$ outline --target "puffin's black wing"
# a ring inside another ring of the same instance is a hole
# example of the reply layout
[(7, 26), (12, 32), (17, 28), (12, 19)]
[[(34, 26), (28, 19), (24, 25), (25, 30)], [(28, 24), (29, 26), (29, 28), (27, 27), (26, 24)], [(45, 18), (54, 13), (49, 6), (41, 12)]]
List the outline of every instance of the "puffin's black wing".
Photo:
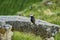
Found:
[(35, 23), (35, 19), (32, 15), (31, 17), (31, 21), (34, 25)]

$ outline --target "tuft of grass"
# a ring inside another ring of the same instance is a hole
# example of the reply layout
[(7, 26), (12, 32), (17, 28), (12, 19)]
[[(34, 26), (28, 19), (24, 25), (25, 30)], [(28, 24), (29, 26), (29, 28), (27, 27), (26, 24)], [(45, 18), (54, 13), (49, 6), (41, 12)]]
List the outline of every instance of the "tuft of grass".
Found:
[(60, 40), (60, 33), (59, 33), (55, 36), (55, 40)]
[(14, 33), (13, 40), (43, 40), (39, 37), (41, 36), (35, 36), (34, 34), (30, 33), (26, 33), (15, 31)]
[[(27, 33), (15, 31), (13, 37), (12, 36), (13, 40), (42, 40), (40, 36), (37, 36), (31, 33)], [(59, 33), (55, 36), (55, 40), (60, 40), (60, 33)]]

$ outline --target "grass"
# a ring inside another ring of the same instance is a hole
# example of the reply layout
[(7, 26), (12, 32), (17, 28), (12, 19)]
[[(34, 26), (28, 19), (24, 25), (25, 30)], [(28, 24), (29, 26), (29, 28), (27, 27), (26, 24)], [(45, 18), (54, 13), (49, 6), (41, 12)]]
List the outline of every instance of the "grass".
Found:
[(60, 33), (59, 33), (55, 36), (55, 40), (60, 40)]
[(13, 15), (17, 13), (15, 12), (21, 11), (27, 8), (32, 4), (38, 2), (42, 1), (40, 0), (32, 0), (34, 1), (30, 0), (0, 0), (0, 15)]
[[(40, 36), (35, 36), (35, 35), (31, 33), (27, 33), (15, 31), (14, 33), (13, 40), (42, 40)], [(55, 40), (60, 40), (60, 33), (59, 33), (55, 36)]]
[(43, 40), (39, 37), (41, 36), (35, 36), (34, 34), (30, 33), (26, 33), (15, 31), (14, 33), (13, 40)]
[(60, 25), (60, 14), (59, 16), (60, 13), (51, 12), (53, 13), (55, 13), (51, 15), (47, 13), (45, 14), (43, 13), (45, 10), (42, 11), (41, 9), (41, 12), (36, 11), (38, 10), (37, 8), (34, 12), (34, 10), (31, 10), (33, 11), (27, 10), (28, 11), (22, 14), (28, 17), (30, 17), (30, 14), (34, 14), (35, 18), (43, 20), (54, 24)]

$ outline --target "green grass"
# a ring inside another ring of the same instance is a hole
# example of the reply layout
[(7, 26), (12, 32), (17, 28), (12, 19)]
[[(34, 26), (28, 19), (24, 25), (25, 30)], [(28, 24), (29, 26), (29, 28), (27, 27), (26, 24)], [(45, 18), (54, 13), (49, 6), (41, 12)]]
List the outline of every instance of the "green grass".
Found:
[(60, 33), (59, 33), (55, 36), (55, 40), (60, 40)]
[[(31, 33), (27, 33), (15, 31), (13, 36), (13, 40), (42, 40), (40, 36), (37, 36)], [(59, 33), (55, 36), (55, 40), (60, 40), (60, 33)]]
[(35, 18), (43, 20), (54, 24), (60, 25), (60, 13), (53, 12), (55, 13), (53, 15), (49, 15), (42, 13), (46, 10), (41, 10), (41, 12), (36, 11), (39, 9), (35, 9), (37, 10), (31, 10), (33, 11), (28, 10), (22, 14), (28, 17), (30, 17), (30, 14), (34, 14)]
[(13, 40), (43, 40), (39, 37), (41, 36), (35, 36), (35, 35), (31, 33), (27, 33), (19, 32), (15, 31), (14, 33)]
[(34, 3), (42, 1), (40, 0), (0, 0), (0, 15), (13, 15), (17, 13), (15, 12), (21, 11), (27, 8)]

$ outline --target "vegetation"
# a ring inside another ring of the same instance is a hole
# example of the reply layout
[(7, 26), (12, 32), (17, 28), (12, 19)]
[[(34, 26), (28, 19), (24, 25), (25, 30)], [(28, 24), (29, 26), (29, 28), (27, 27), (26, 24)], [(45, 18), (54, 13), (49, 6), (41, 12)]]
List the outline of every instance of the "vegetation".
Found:
[[(29, 14), (34, 14), (35, 18), (47, 21), (48, 22), (60, 25), (60, 1), (58, 0), (51, 0), (49, 1), (53, 3), (50, 5), (46, 5), (47, 1), (45, 0), (46, 1), (42, 0), (0, 0), (0, 15), (16, 15), (18, 11), (19, 12), (23, 14), (22, 15), (29, 17), (31, 15)], [(13, 40), (40, 40), (41, 38), (37, 36), (37, 37), (33, 35), (32, 37), (32, 34), (29, 33), (29, 34), (24, 33), (14, 32)], [(55, 38), (56, 40), (60, 40), (60, 39), (59, 36), (60, 38), (60, 33), (58, 33)]]
[(0, 15), (13, 15), (17, 13), (15, 12), (22, 11), (24, 9), (25, 9), (30, 5), (33, 3), (35, 3), (40, 1), (42, 0), (32, 0), (34, 1), (30, 0), (0, 0)]
[[(14, 33), (13, 40), (42, 40), (40, 36), (35, 36), (34, 34), (30, 33), (26, 33), (15, 31)], [(55, 36), (55, 40), (60, 40), (60, 33), (59, 33)]]
[(59, 33), (55, 36), (55, 40), (60, 40), (60, 33)]
[(49, 2), (53, 2), (52, 3), (51, 5), (47, 5), (48, 2), (48, 0), (43, 1), (45, 0), (0, 0), (0, 15), (14, 15), (18, 13), (16, 12), (22, 12), (23, 15), (28, 16), (31, 14), (31, 13), (35, 15), (35, 17), (49, 22), (60, 25), (60, 20), (59, 22), (60, 18), (60, 10), (59, 12), (60, 8), (60, 4), (59, 6), (60, 2), (60, 1), (56, 0), (49, 0)]
[(27, 33), (19, 32), (15, 31), (14, 33), (13, 40), (43, 40), (39, 37), (41, 36), (35, 36), (35, 35), (31, 33)]

